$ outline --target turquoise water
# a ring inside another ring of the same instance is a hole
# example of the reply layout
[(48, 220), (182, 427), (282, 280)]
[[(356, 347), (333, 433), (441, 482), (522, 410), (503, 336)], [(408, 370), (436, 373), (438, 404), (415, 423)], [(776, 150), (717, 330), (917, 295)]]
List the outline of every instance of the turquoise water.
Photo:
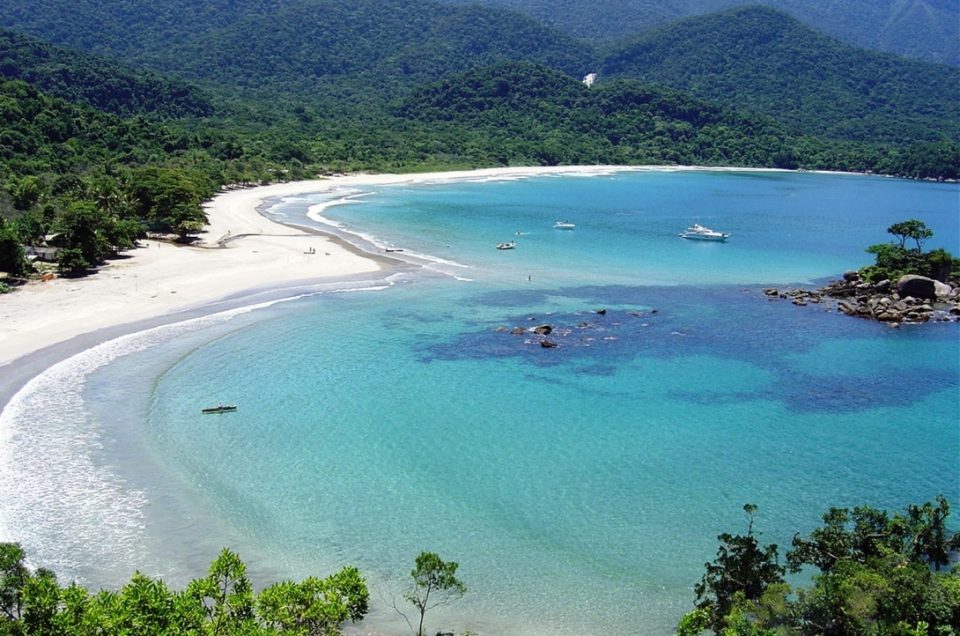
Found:
[[(763, 539), (786, 547), (795, 530), (809, 531), (828, 506), (868, 504), (895, 509), (944, 494), (960, 506), (959, 332), (956, 325), (890, 327), (764, 298), (763, 284), (813, 281), (865, 263), (864, 245), (885, 241), (889, 223), (919, 217), (936, 231), (935, 244), (958, 252), (958, 186), (837, 175), (640, 172), (590, 178), (561, 177), (382, 188), (276, 202), (269, 214), (293, 223), (338, 223), (378, 244), (427, 259), (426, 273), (394, 276), (382, 290), (363, 284), (140, 335), (66, 366), (45, 382), (75, 387), (75, 398), (51, 400), (40, 383), (16, 408), (38, 399), (53, 420), (44, 439), (5, 410), (8, 447), (51, 447), (54, 459), (34, 467), (21, 454), (19, 470), (44, 470), (58, 486), (32, 495), (45, 506), (6, 504), (5, 525), (31, 520), (24, 542), (49, 565), (96, 583), (122, 583), (136, 566), (178, 582), (202, 572), (221, 544), (236, 546), (262, 580), (325, 573), (348, 563), (362, 568), (375, 592), (366, 631), (398, 633), (406, 627), (394, 612), (416, 553), (427, 549), (459, 562), (469, 593), (431, 618), (429, 627), (503, 634), (668, 634), (686, 609), (720, 532), (746, 530), (741, 505), (756, 503)], [(733, 234), (726, 245), (683, 242), (675, 233), (695, 221)], [(544, 323), (555, 326), (553, 350), (507, 330)], [(196, 405), (219, 401), (241, 405), (234, 415), (200, 417)], [(551, 229), (557, 217), (577, 223), (571, 233)], [(493, 244), (513, 238), (518, 249), (500, 253)], [(344, 195), (363, 204), (322, 206)]]

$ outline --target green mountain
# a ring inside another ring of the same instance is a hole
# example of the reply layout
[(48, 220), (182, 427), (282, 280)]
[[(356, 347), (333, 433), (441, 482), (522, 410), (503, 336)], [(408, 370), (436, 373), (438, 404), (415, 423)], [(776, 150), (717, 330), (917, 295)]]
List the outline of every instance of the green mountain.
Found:
[(690, 91), (700, 97), (773, 116), (794, 131), (842, 139), (906, 143), (918, 140), (932, 141), (945, 137), (960, 141), (960, 73), (956, 68), (860, 50), (814, 32), (786, 14), (762, 7), (748, 7), (702, 17), (690, 18), (655, 31), (609, 55), (600, 66), (601, 78), (629, 78)]
[(856, 3), (815, 0), (672, 0), (595, 0), (589, 3), (576, 0), (444, 0), (455, 5), (478, 4), (509, 9), (524, 13), (577, 37), (593, 40), (606, 40), (636, 37), (643, 32), (686, 17), (706, 14), (747, 4), (760, 4), (785, 11), (817, 30), (859, 47), (888, 52), (938, 63), (960, 65), (960, 2), (956, 0), (865, 0)]
[(398, 116), (441, 127), (458, 127), (462, 148), (482, 148), (495, 156), (499, 151), (505, 163), (569, 164), (622, 163), (776, 164), (789, 158), (777, 156), (784, 148), (784, 133), (773, 121), (747, 117), (670, 90), (648, 88), (634, 82), (619, 82), (593, 89), (562, 73), (532, 64), (512, 62), (467, 72), (416, 91), (396, 110)]
[[(28, 11), (26, 0), (8, 0), (0, 9), (0, 19), (25, 19), (27, 27), (87, 48), (104, 51), (130, 65), (165, 70), (203, 86), (217, 102), (216, 116), (180, 119), (155, 134), (175, 136), (170, 154), (195, 152), (227, 182), (335, 170), (484, 166), (512, 163), (701, 163), (868, 170), (923, 176), (950, 176), (958, 137), (953, 69), (854, 50), (806, 29), (784, 14), (758, 7), (685, 21), (624, 47), (601, 62), (591, 48), (516, 14), (477, 7), (454, 8), (429, 0), (360, 0), (352, 4), (323, 0), (172, 0), (162, 5), (141, 0), (80, 1), (36, 0), (46, 11)], [(125, 82), (144, 88), (135, 103), (160, 104), (179, 89), (196, 96), (196, 89), (83, 55), (51, 49), (33, 40), (9, 36), (9, 69), (37, 86), (106, 111), (140, 113), (111, 106), (111, 86)], [(601, 82), (590, 91), (577, 80), (588, 70), (601, 70)], [(506, 96), (491, 91), (490, 87), (512, 87)]]
[(463, 73), (417, 90), (394, 110), (398, 118), (423, 124), (421, 145), (436, 157), (444, 156), (466, 164), (628, 164), (665, 163), (872, 171), (915, 176), (956, 176), (960, 165), (960, 146), (951, 142), (914, 145), (909, 148), (822, 139), (793, 135), (776, 121), (708, 103), (676, 91), (646, 86), (634, 81), (621, 80), (588, 88), (576, 79), (541, 66), (524, 63), (507, 63)]
[(123, 116), (142, 114), (164, 118), (201, 117), (209, 115), (214, 111), (210, 101), (195, 87), (180, 81), (149, 73), (136, 72), (98, 57), (58, 48), (31, 37), (0, 29), (0, 78), (10, 80), (21, 79), (49, 95), (89, 106), (105, 112)]
[(35, 0), (7, 0), (0, 8), (0, 24), (9, 23), (65, 45), (99, 51), (129, 63), (177, 74), (230, 101), (234, 110), (266, 127), (296, 111), (292, 124), (380, 110), (391, 100), (401, 98), (410, 90), (458, 72), (507, 61), (525, 61), (544, 65), (577, 77), (598, 69), (604, 79), (628, 78), (689, 91), (703, 99), (775, 117), (793, 132), (841, 139), (903, 143), (960, 138), (960, 93), (956, 69), (859, 50), (813, 31), (786, 14), (762, 7), (749, 7), (683, 20), (652, 32), (601, 57), (591, 47), (512, 12), (474, 6), (455, 7), (428, 0), (358, 0), (349, 4), (333, 0), (169, 0), (161, 5), (143, 0)]
[(0, 7), (0, 25), (28, 32), (56, 44), (95, 52), (195, 80), (257, 92), (355, 100), (361, 89), (366, 93), (359, 101), (396, 96), (410, 86), (434, 80), (445, 74), (514, 58), (542, 63), (571, 72), (581, 72), (593, 56), (589, 47), (517, 13), (474, 7), (451, 7), (428, 0), (358, 0), (348, 3), (337, 0), (221, 0), (209, 3), (192, 0), (171, 0), (160, 3), (131, 0), (106, 0), (99, 2), (76, 2), (72, 0), (9, 0)]

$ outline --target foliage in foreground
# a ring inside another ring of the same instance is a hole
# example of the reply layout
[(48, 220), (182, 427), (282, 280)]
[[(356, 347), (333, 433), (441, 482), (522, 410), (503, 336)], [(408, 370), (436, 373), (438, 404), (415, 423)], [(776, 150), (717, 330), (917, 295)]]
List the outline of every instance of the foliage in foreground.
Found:
[[(445, 562), (436, 553), (422, 552), (416, 558), (415, 567), (411, 572), (414, 587), (403, 597), (417, 609), (419, 616), (418, 626), (414, 630), (414, 636), (424, 636), (424, 622), (427, 611), (460, 598), (466, 591), (466, 586), (456, 575), (459, 564), (453, 561)], [(409, 620), (408, 624), (413, 628)]]
[(94, 595), (74, 583), (61, 587), (52, 571), (40, 568), (32, 572), (26, 565), (24, 552), (17, 543), (1, 543), (0, 548), (0, 636), (97, 636), (105, 634), (126, 634), (144, 636), (181, 634), (267, 636), (276, 634), (330, 636), (341, 634), (340, 626), (346, 621), (360, 621), (368, 610), (368, 589), (357, 568), (347, 567), (324, 579), (310, 577), (300, 582), (286, 581), (274, 584), (256, 595), (246, 574), (246, 566), (236, 554), (225, 548), (211, 565), (207, 576), (190, 582), (183, 591), (171, 591), (162, 580), (135, 573), (130, 582), (118, 591), (102, 590)]
[[(960, 549), (960, 533), (952, 533), (946, 526), (950, 505), (941, 495), (935, 502), (908, 506), (904, 514), (892, 514), (865, 505), (852, 509), (832, 508), (823, 516), (823, 526), (814, 530), (807, 538), (795, 535), (784, 566), (779, 563), (778, 547), (774, 544), (761, 547), (752, 529), (756, 507), (748, 504), (744, 508), (750, 519), (746, 535), (721, 534), (717, 558), (706, 566), (706, 573), (696, 588), (696, 609), (684, 616), (677, 629), (678, 636), (695, 636), (706, 630), (722, 636), (948, 636), (960, 633), (960, 571), (942, 569), (950, 564), (950, 552)], [(783, 579), (787, 569), (794, 573), (811, 568), (818, 570), (811, 587), (793, 587)]]

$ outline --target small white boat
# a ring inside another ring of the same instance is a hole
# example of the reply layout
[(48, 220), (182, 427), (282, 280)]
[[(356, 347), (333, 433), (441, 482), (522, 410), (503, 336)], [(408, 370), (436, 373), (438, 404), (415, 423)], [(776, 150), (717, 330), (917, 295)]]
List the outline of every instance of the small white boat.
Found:
[(499, 250), (507, 250), (514, 249), (516, 245), (516, 241), (511, 241), (509, 242), (502, 242), (497, 244), (496, 247)]
[(554, 229), (558, 229), (569, 230), (575, 228), (575, 224), (565, 221), (561, 220), (557, 220), (554, 225)]
[(680, 237), (685, 239), (711, 241), (725, 241), (731, 234), (716, 231), (699, 224), (694, 224), (679, 234)]

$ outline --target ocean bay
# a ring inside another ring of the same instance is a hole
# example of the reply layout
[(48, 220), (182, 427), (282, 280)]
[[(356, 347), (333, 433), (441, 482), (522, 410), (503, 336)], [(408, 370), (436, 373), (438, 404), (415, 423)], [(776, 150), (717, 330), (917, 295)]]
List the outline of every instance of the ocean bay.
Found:
[[(82, 396), (88, 423), (109, 438), (145, 419), (147, 427), (96, 452), (94, 464), (118, 474), (118, 486), (139, 493), (129, 505), (143, 514), (137, 531), (173, 579), (197, 574), (212, 557), (190, 541), (201, 528), (210, 547), (223, 537), (264, 570), (292, 577), (354, 563), (383, 590), (398, 589), (416, 553), (426, 548), (458, 562), (471, 592), (445, 615), (443, 623), (490, 633), (667, 633), (686, 608), (720, 531), (742, 531), (742, 503), (757, 503), (764, 540), (787, 545), (793, 529), (812, 527), (827, 506), (865, 504), (895, 508), (942, 493), (957, 501), (957, 325), (890, 327), (766, 300), (758, 286), (815, 280), (866, 263), (865, 245), (886, 241), (889, 223), (920, 215), (936, 232), (936, 244), (957, 249), (957, 186), (848, 176), (768, 173), (653, 173), (378, 189), (356, 205), (328, 207), (327, 218), (407, 252), (436, 257), (429, 270), (455, 276), (402, 277), (385, 291), (315, 295), (274, 306), (167, 343), (157, 343), (90, 373)], [(497, 329), (541, 323), (561, 327), (554, 351)], [(728, 244), (694, 244), (675, 235), (695, 220), (733, 234)], [(198, 406), (214, 399), (241, 404), (238, 413), (199, 420)], [(270, 210), (287, 221), (304, 223), (310, 196)], [(104, 396), (142, 368), (133, 404)], [(30, 552), (57, 561), (56, 533), (40, 533)], [(84, 576), (94, 583), (110, 580), (88, 564), (107, 557), (89, 553)], [(164, 519), (171, 509), (199, 516), (180, 525)], [(390, 622), (392, 610), (380, 602), (369, 622)], [(517, 234), (518, 249), (502, 254), (492, 246)], [(552, 230), (553, 220), (563, 217), (578, 225), (572, 233)], [(156, 473), (140, 476), (145, 456)]]

